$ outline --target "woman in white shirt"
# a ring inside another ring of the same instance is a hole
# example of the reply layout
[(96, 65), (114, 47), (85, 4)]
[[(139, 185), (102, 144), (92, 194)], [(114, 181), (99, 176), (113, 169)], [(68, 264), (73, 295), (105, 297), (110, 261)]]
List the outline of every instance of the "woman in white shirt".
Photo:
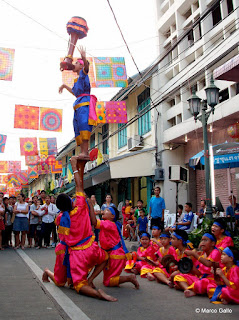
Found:
[(50, 236), (54, 226), (54, 222), (56, 215), (57, 214), (59, 210), (57, 208), (55, 204), (51, 203), (51, 199), (49, 195), (47, 195), (45, 199), (45, 204), (41, 206), (41, 209), (45, 211), (45, 212), (42, 217), (42, 222), (41, 235), (43, 239), (44, 237), (44, 244), (47, 246), (45, 247), (50, 247)]
[[(25, 202), (25, 198), (24, 194), (19, 194), (17, 198), (17, 201), (14, 207), (13, 212), (15, 215), (15, 217), (13, 225), (13, 230), (15, 233), (15, 249), (17, 249), (21, 246), (22, 249), (24, 249), (26, 234), (26, 233), (29, 229), (29, 225), (28, 218), (29, 207), (27, 203)], [(20, 240), (20, 232), (22, 233), (21, 236), (21, 243)]]

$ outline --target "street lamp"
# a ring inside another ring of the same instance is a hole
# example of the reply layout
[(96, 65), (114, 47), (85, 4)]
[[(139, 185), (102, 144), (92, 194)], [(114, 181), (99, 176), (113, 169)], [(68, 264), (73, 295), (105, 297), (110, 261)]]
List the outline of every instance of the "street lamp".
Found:
[[(213, 75), (211, 77), (210, 86), (205, 89), (207, 100), (200, 101), (202, 100), (195, 94), (195, 90), (193, 90), (192, 95), (188, 100), (191, 112), (194, 117), (196, 123), (197, 120), (201, 121), (203, 130), (204, 149), (205, 167), (205, 175), (206, 197), (206, 216), (210, 219), (212, 219), (212, 201), (211, 197), (210, 178), (209, 152), (208, 140), (207, 125), (208, 119), (211, 113), (215, 114), (214, 113), (214, 107), (218, 104), (219, 98), (219, 88), (214, 85)], [(202, 110), (201, 115), (199, 115), (200, 111), (200, 107), (202, 104)], [(207, 110), (207, 103), (212, 109)]]

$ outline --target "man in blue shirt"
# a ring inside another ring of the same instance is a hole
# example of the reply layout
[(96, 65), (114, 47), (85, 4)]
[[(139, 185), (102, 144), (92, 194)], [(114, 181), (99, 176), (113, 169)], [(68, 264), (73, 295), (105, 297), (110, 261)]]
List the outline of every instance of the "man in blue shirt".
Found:
[(152, 227), (156, 225), (159, 226), (164, 226), (164, 211), (166, 207), (165, 206), (165, 202), (163, 198), (159, 196), (159, 195), (161, 191), (160, 187), (155, 187), (154, 190), (155, 197), (153, 197), (151, 198), (149, 206), (150, 206), (149, 211), (149, 219), (151, 219), (151, 224), (150, 228), (152, 229)]
[(235, 217), (237, 224), (238, 226), (239, 212), (239, 205), (236, 201), (236, 197), (233, 195), (234, 196), (229, 196), (228, 200), (230, 201), (231, 205), (226, 208), (226, 216), (229, 217)]

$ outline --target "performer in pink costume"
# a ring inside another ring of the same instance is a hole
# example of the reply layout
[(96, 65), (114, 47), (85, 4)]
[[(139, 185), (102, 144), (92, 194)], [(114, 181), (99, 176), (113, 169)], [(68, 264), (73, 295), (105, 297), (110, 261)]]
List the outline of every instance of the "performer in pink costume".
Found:
[(211, 232), (216, 238), (217, 239), (216, 246), (221, 252), (227, 247), (230, 246), (234, 246), (233, 240), (232, 239), (228, 231), (226, 231), (226, 226), (227, 228), (226, 222), (222, 219), (224, 218), (217, 218), (219, 219), (215, 219), (211, 228)]
[(121, 225), (118, 221), (119, 213), (117, 209), (113, 207), (109, 207), (104, 210), (102, 217), (103, 220), (97, 220), (93, 215), (92, 223), (96, 229), (100, 229), (99, 238), (100, 243), (101, 247), (109, 254), (109, 258), (107, 266), (103, 269), (104, 275), (103, 282), (105, 286), (118, 286), (123, 283), (130, 282), (135, 285), (135, 289), (139, 288), (138, 280), (137, 282), (135, 275), (131, 275), (123, 276), (121, 274), (124, 268), (126, 263), (126, 259), (131, 259), (131, 255), (128, 251), (125, 245), (123, 238), (121, 234)]
[(214, 280), (214, 276), (211, 269), (214, 263), (219, 263), (221, 258), (221, 254), (219, 250), (215, 246), (216, 241), (215, 237), (211, 234), (205, 233), (202, 238), (199, 246), (203, 251), (201, 255), (196, 251), (185, 251), (185, 253), (195, 258), (198, 262), (198, 267), (197, 271), (195, 270), (196, 275), (184, 274), (180, 274), (175, 276), (174, 280), (180, 289), (184, 290), (185, 297), (189, 297), (193, 296), (197, 294), (205, 294), (207, 291), (207, 286)]
[(230, 303), (234, 303), (239, 304), (239, 252), (236, 248), (232, 247), (226, 247), (223, 251), (221, 257), (221, 263), (226, 266), (223, 269), (217, 268), (215, 273), (221, 278), (213, 283), (209, 284), (207, 289), (209, 298), (211, 298), (211, 302), (215, 304), (220, 303), (226, 304)]
[(93, 237), (92, 232), (88, 206), (87, 205), (83, 188), (83, 179), (85, 160), (80, 160), (79, 157), (71, 157), (71, 163), (74, 174), (76, 186), (76, 196), (75, 207), (73, 210), (71, 199), (65, 194), (59, 195), (56, 202), (57, 207), (63, 212), (60, 219), (58, 230), (61, 240), (62, 247), (57, 246), (56, 250), (57, 256), (57, 264), (55, 268), (56, 274), (55, 276), (49, 269), (45, 269), (42, 280), (47, 282), (49, 276), (57, 284), (61, 284), (61, 279), (66, 279), (65, 274), (65, 268), (60, 268), (60, 263), (62, 260), (62, 255), (64, 250), (64, 258), (63, 265), (65, 265), (67, 270), (67, 278), (72, 277), (73, 285), (76, 291), (89, 296), (115, 302), (117, 299), (106, 294), (103, 290), (99, 289), (97, 290), (91, 286), (87, 279), (90, 268), (91, 269), (95, 266), (93, 273), (95, 278), (103, 269), (107, 263), (108, 255), (103, 249), (99, 248)]

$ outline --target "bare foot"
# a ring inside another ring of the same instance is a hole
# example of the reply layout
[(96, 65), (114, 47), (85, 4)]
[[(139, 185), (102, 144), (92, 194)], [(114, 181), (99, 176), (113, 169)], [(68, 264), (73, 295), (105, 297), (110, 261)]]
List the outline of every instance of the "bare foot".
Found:
[(48, 278), (48, 276), (47, 271), (50, 269), (45, 268), (44, 272), (42, 276), (42, 281), (45, 282), (50, 282)]
[(100, 294), (101, 299), (112, 302), (114, 302), (118, 301), (118, 299), (113, 297), (114, 296), (111, 296), (105, 293), (102, 289), (98, 289), (98, 293)]
[(221, 300), (222, 304), (227, 305), (229, 303), (224, 299)]
[(194, 291), (186, 289), (185, 291), (184, 289), (184, 294), (186, 298), (188, 298), (196, 295), (196, 293)]
[(146, 276), (149, 281), (154, 281), (155, 279), (155, 278), (152, 274), (148, 273), (147, 276)]
[(135, 274), (131, 274), (133, 275), (130, 275), (130, 280), (133, 285), (134, 283), (135, 289), (139, 289), (139, 284), (136, 278)]

